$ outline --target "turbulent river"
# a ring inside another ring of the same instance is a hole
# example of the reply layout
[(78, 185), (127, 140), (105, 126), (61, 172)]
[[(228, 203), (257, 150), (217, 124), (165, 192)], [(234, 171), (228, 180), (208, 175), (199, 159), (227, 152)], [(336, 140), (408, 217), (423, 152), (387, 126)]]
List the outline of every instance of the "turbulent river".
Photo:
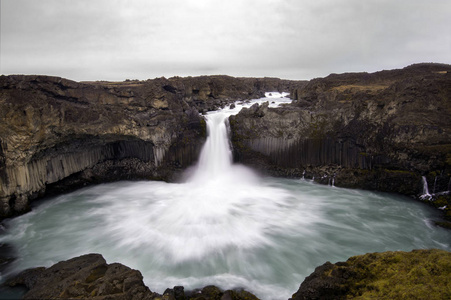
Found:
[[(213, 284), (225, 289), (244, 288), (262, 299), (288, 299), (298, 288), (301, 282), (318, 266), (327, 261), (343, 261), (351, 256), (371, 252), (433, 248), (451, 250), (451, 232), (433, 226), (431, 220), (438, 217), (436, 211), (410, 199), (394, 195), (320, 185), (307, 180), (260, 177), (246, 167), (233, 164), (227, 133), (226, 118), (242, 109), (242, 104), (233, 109), (226, 109), (206, 115), (209, 136), (196, 166), (188, 170), (184, 183), (171, 183), (147, 181), (102, 184), (38, 202), (30, 213), (7, 221), (0, 242), (12, 245), (18, 258), (11, 266), (8, 272), (15, 272), (26, 268), (51, 265), (59, 261), (88, 253), (102, 253), (108, 263), (119, 262), (141, 271), (145, 282), (152, 291), (161, 293), (167, 288), (182, 284), (187, 290)], [(289, 100), (275, 93), (270, 98), (257, 101), (285, 102)]]

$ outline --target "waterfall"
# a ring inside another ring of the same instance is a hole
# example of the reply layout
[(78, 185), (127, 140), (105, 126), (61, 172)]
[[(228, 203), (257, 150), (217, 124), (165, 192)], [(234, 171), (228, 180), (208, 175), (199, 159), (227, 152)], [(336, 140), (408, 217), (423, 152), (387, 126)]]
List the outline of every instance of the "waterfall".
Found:
[(204, 185), (211, 182), (222, 182), (222, 184), (242, 183), (255, 181), (256, 177), (250, 169), (237, 165), (233, 165), (233, 158), (231, 146), (229, 141), (228, 122), (228, 117), (237, 113), (244, 107), (249, 107), (256, 103), (260, 104), (271, 99), (270, 107), (276, 107), (282, 103), (288, 103), (292, 100), (285, 98), (281, 98), (281, 96), (286, 96), (286, 93), (281, 93), (272, 92), (270, 97), (269, 93), (266, 98), (257, 99), (246, 103), (234, 104), (221, 110), (209, 112), (205, 117), (207, 125), (207, 139), (205, 144), (202, 149), (198, 163), (192, 172), (188, 172), (186, 181), (189, 182)]
[(426, 199), (430, 200), (432, 197), (429, 191), (427, 180), (425, 176), (422, 176), (423, 188), (423, 194), (419, 197), (422, 199)]
[(227, 112), (206, 115), (207, 131), (208, 137), (204, 146), (201, 152), (199, 161), (195, 171), (192, 177), (189, 181), (202, 181), (215, 178), (229, 171), (232, 166), (232, 151), (229, 142), (226, 121), (229, 115)]

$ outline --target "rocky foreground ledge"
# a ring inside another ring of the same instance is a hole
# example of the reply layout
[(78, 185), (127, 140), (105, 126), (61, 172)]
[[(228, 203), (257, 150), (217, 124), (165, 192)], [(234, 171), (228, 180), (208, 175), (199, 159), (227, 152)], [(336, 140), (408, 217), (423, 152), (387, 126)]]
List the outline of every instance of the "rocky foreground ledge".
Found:
[[(327, 262), (315, 270), (301, 285), (298, 291), (292, 296), (292, 300), (314, 299), (451, 299), (451, 251), (434, 250), (415, 250), (411, 252), (392, 252), (374, 253), (351, 257), (347, 261), (334, 264)], [(55, 264), (49, 268), (35, 268), (24, 271), (5, 284), (11, 287), (25, 286), (28, 290), (22, 299), (96, 299), (100, 300), (113, 299), (149, 299), (186, 300), (190, 299), (219, 300), (251, 300), (258, 299), (255, 295), (243, 290), (230, 290), (224, 291), (214, 286), (208, 286), (198, 290), (186, 291), (181, 285), (166, 290), (163, 295), (155, 293), (145, 286), (140, 272), (118, 263), (108, 264), (100, 254), (89, 254)]]

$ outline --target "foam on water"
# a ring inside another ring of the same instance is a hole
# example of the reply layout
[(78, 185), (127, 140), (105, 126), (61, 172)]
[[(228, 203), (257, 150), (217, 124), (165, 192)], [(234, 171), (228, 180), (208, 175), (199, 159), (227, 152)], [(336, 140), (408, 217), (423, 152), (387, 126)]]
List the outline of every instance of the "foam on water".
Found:
[[(141, 271), (145, 282), (151, 290), (161, 293), (167, 288), (182, 284), (187, 290), (214, 284), (226, 289), (240, 287), (253, 292), (262, 299), (287, 299), (296, 291), (303, 279), (313, 271), (315, 267), (327, 261), (336, 262), (358, 254), (391, 250), (410, 250), (418, 248), (438, 248), (450, 250), (451, 235), (448, 231), (426, 225), (436, 212), (404, 198), (385, 194), (323, 186), (304, 180), (261, 178), (246, 167), (232, 164), (232, 160), (225, 121), (229, 115), (239, 111), (241, 104), (234, 109), (227, 108), (218, 113), (211, 113), (206, 116), (209, 136), (197, 165), (184, 183), (147, 182), (120, 182), (90, 187), (40, 203), (30, 213), (7, 221), (5, 233), (0, 237), (0, 241), (14, 245), (20, 258), (13, 263), (10, 272), (38, 266), (49, 266), (59, 261), (83, 254), (95, 252), (103, 254), (109, 263), (119, 262)], [(273, 100), (290, 101), (272, 93)]]

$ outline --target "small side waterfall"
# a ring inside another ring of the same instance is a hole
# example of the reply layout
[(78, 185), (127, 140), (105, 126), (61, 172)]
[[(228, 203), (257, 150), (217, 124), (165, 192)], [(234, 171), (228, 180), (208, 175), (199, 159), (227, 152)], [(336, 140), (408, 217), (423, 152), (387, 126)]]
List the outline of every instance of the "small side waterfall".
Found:
[(428, 184), (427, 179), (425, 176), (422, 176), (423, 188), (423, 192), (421, 196), (420, 197), (421, 199), (425, 199), (430, 200), (432, 197), (430, 193), (429, 192)]

